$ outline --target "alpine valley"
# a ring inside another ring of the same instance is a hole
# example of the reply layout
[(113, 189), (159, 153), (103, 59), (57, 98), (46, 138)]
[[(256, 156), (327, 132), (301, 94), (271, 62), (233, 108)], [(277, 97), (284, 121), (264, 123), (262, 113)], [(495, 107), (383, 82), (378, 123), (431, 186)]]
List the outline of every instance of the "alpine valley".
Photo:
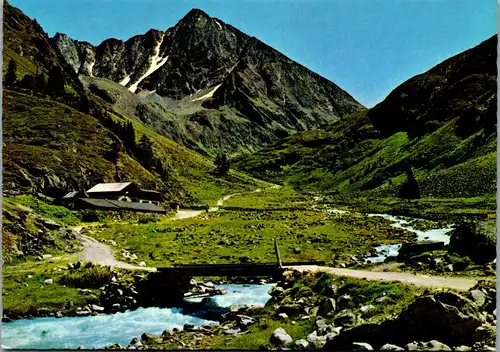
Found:
[(3, 7), (3, 56), (2, 347), (18, 349), (104, 349), (279, 350), (494, 351), (496, 335), (496, 295), (497, 35), (400, 84), (383, 101), (369, 109), (333, 82), (317, 74), (257, 39), (199, 9), (191, 9), (174, 27), (153, 29), (125, 40), (111, 38), (92, 44), (59, 32), (50, 38), (39, 23), (5, 1)]

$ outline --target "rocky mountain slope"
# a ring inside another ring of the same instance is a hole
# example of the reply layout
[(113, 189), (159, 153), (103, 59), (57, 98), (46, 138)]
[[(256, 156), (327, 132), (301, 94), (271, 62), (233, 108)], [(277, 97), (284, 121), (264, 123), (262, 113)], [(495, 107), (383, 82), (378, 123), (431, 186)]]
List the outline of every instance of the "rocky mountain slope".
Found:
[(376, 190), (379, 195), (396, 195), (400, 183), (404, 180), (407, 165), (411, 165), (416, 173), (423, 196), (448, 197), (469, 197), (488, 194), (494, 195), (496, 191), (496, 63), (497, 37), (494, 36), (475, 47), (447, 60), (426, 72), (410, 79), (398, 87), (381, 103), (369, 110), (346, 116), (328, 128), (296, 134), (275, 145), (253, 154), (236, 158), (238, 169), (275, 181), (289, 183), (300, 189), (347, 193)]
[[(250, 151), (276, 141), (290, 133), (312, 129), (336, 121), (340, 116), (364, 109), (361, 105), (335, 84), (303, 67), (257, 39), (249, 36), (218, 19), (209, 16), (201, 10), (193, 9), (173, 27), (165, 31), (151, 30), (142, 35), (135, 36), (125, 41), (110, 38), (95, 47), (88, 43), (75, 40), (59, 33), (51, 40), (75, 72), (82, 76), (95, 77), (92, 83), (120, 100), (119, 109), (133, 110), (133, 116), (157, 131), (191, 148), (206, 154), (213, 154), (219, 150), (231, 153)], [(121, 89), (118, 85), (126, 87), (134, 96)]]
[(86, 90), (73, 69), (61, 56), (60, 52), (36, 21), (27, 17), (18, 9), (6, 3), (4, 7), (4, 28), (6, 35), (4, 43), (4, 74), (11, 61), (17, 64), (17, 81), (3, 87), (3, 176), (4, 194), (12, 195), (40, 192), (56, 197), (72, 189), (85, 190), (99, 182), (134, 181), (143, 186), (164, 191), (170, 199), (177, 199), (187, 202), (214, 201), (224, 193), (257, 188), (256, 182), (238, 172), (232, 172), (225, 178), (218, 178), (212, 175), (214, 167), (210, 161), (196, 153), (149, 129), (132, 117), (122, 114), (96, 92)]

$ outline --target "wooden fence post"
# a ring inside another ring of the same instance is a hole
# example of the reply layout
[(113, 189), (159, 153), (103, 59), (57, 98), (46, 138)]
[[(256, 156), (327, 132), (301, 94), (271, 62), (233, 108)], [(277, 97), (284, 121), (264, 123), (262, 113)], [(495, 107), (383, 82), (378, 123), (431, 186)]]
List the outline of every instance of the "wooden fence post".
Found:
[(277, 258), (277, 260), (279, 268), (282, 268), (282, 264), (279, 251), (278, 244), (277, 245), (277, 241), (276, 239), (274, 240), (275, 244), (275, 250)]

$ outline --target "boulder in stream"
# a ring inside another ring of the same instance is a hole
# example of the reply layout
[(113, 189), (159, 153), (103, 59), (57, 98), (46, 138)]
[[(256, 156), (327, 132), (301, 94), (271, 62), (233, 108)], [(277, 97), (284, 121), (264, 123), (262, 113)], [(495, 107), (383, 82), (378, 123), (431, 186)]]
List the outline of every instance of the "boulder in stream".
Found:
[(408, 243), (404, 243), (400, 249), (398, 256), (398, 260), (405, 260), (406, 258), (427, 252), (441, 250), (445, 249), (445, 243), (440, 241), (431, 241), (427, 240), (425, 241), (414, 242)]

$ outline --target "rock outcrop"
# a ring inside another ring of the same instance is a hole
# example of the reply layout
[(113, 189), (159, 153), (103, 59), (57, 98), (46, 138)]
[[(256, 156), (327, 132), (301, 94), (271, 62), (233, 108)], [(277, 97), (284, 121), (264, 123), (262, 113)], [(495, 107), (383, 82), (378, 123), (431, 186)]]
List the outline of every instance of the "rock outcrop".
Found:
[[(482, 312), (476, 303), (462, 295), (452, 292), (443, 291), (433, 294), (429, 294), (419, 297), (395, 318), (389, 318), (382, 322), (364, 324), (345, 330), (325, 345), (326, 350), (351, 350), (351, 343), (361, 341), (371, 344), (375, 349), (398, 350), (396, 346), (410, 346), (414, 350), (448, 350), (449, 346), (470, 346), (483, 342), (481, 347), (491, 341), (494, 331), (486, 325), (487, 318), (493, 311), (493, 305), (489, 306), (488, 311)], [(490, 297), (494, 297), (497, 293), (485, 288), (480, 284), (481, 290), (485, 290)]]
[(487, 263), (496, 258), (496, 232), (487, 229), (476, 222), (464, 222), (455, 227), (451, 235), (449, 247), (450, 253), (456, 253), (463, 256), (467, 256), (474, 262), (482, 264)]

